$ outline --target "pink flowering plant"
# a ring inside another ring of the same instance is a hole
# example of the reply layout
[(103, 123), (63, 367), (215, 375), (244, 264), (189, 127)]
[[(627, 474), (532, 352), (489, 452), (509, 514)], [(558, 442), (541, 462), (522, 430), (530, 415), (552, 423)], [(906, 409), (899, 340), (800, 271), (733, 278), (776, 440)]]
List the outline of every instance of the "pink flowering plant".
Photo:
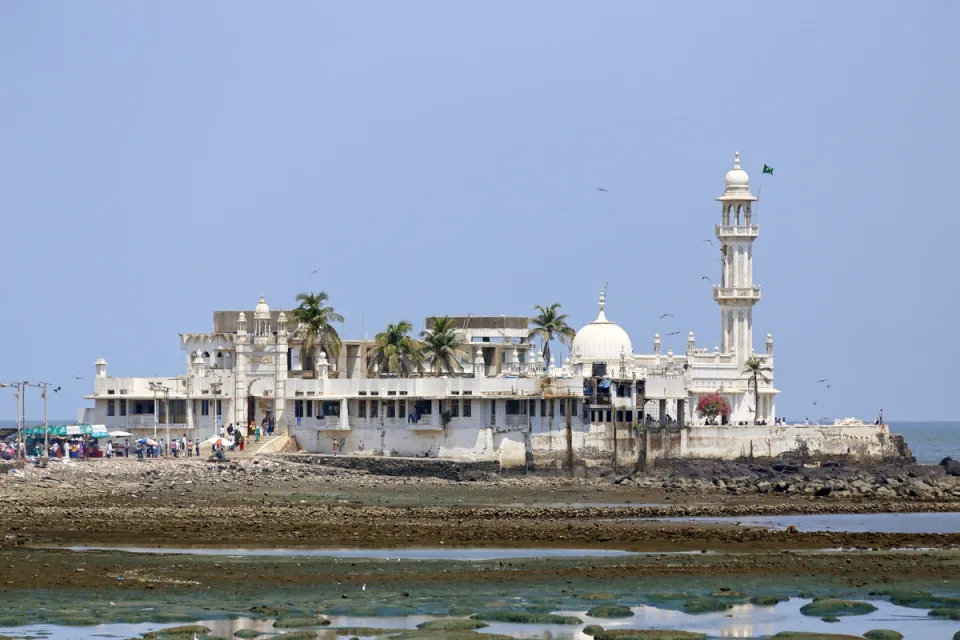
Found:
[(700, 417), (705, 418), (709, 421), (713, 421), (719, 416), (727, 417), (730, 413), (730, 408), (726, 398), (722, 396), (718, 391), (713, 393), (701, 396), (698, 401), (697, 406), (697, 412)]

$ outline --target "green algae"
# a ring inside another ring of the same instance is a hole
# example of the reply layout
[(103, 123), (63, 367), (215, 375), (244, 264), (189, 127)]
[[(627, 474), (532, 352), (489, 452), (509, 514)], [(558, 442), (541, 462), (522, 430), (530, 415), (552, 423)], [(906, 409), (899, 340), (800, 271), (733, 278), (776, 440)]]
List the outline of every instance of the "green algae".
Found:
[(960, 608), (949, 608), (942, 607), (938, 608), (935, 608), (929, 611), (928, 615), (932, 617), (945, 618), (952, 620), (960, 620)]
[(310, 631), (298, 631), (285, 633), (273, 637), (274, 639), (291, 640), (315, 640), (320, 637), (317, 633)]
[(596, 618), (622, 618), (631, 617), (635, 614), (630, 607), (619, 605), (606, 604), (592, 607), (586, 612), (588, 616)]
[(603, 633), (604, 631), (603, 627), (599, 625), (586, 625), (582, 631), (585, 635), (590, 636), (595, 636), (600, 633)]
[(821, 618), (821, 621), (828, 623), (836, 623), (841, 622), (839, 618), (835, 616), (827, 616)]
[(368, 627), (335, 627), (327, 630), (333, 632), (338, 636), (380, 637), (381, 636), (401, 633), (406, 630), (400, 629), (392, 629)]
[(865, 632), (864, 637), (868, 640), (902, 640), (904, 636), (898, 631), (886, 629), (876, 629)]
[(158, 640), (162, 639), (179, 640), (185, 638), (191, 638), (195, 635), (201, 635), (206, 636), (212, 632), (208, 627), (200, 625), (184, 625), (182, 626), (168, 628), (142, 634), (145, 640)]
[(710, 597), (698, 597), (687, 600), (683, 603), (681, 608), (686, 613), (695, 614), (726, 611), (732, 607), (733, 603), (727, 600)]
[(423, 622), (416, 627), (421, 630), (441, 630), (445, 631), (462, 630), (473, 630), (488, 627), (489, 625), (479, 620), (473, 619), (458, 619), (434, 620)]
[(296, 617), (282, 618), (275, 621), (273, 625), (277, 629), (292, 628), (311, 627), (326, 626), (331, 624), (330, 620), (325, 618), (311, 617)]
[(781, 602), (789, 600), (790, 598), (770, 595), (766, 595), (762, 596), (753, 596), (749, 598), (748, 602), (756, 606), (775, 606)]
[(644, 630), (623, 629), (615, 630), (605, 631), (594, 636), (594, 640), (704, 640), (708, 637), (704, 634), (686, 631), (672, 630)]
[(802, 632), (784, 631), (770, 637), (775, 638), (791, 640), (865, 640), (860, 636), (814, 632)]
[(870, 603), (861, 601), (844, 600), (834, 599), (819, 599), (807, 604), (800, 608), (800, 613), (806, 616), (825, 618), (823, 617), (835, 617), (865, 615), (876, 611), (877, 607)]
[(504, 610), (492, 611), (474, 615), (470, 617), (475, 620), (524, 624), (578, 625), (584, 623), (580, 618), (573, 616), (564, 616), (553, 614), (535, 613)]
[(250, 629), (243, 629), (234, 633), (234, 637), (245, 639), (256, 638), (263, 635), (267, 635), (266, 632), (259, 631)]
[(479, 633), (473, 630), (410, 630), (395, 636), (391, 636), (391, 640), (515, 640), (510, 636), (495, 634)]
[(896, 605), (904, 607), (926, 609), (960, 607), (960, 597), (937, 596), (925, 591), (889, 591), (890, 598), (890, 602)]

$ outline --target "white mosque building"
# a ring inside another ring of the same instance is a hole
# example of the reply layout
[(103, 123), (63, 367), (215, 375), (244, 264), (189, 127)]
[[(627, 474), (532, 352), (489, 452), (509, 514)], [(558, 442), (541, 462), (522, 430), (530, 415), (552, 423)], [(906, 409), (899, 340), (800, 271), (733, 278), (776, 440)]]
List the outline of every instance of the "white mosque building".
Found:
[[(187, 372), (173, 377), (109, 377), (105, 360), (97, 360), (93, 407), (83, 411), (82, 421), (143, 435), (186, 434), (188, 438), (211, 438), (224, 426), (272, 422), (304, 451), (352, 455), (427, 456), (469, 461), (496, 460), (504, 466), (571, 466), (609, 463), (627, 465), (661, 457), (692, 456), (731, 458), (747, 455), (774, 455), (803, 446), (815, 452), (879, 455), (893, 445), (885, 425), (806, 426), (776, 424), (773, 340), (768, 332), (761, 352), (754, 351), (753, 308), (760, 298), (760, 287), (753, 282), (753, 243), (759, 236), (748, 179), (737, 155), (726, 177), (716, 232), (722, 256), (721, 280), (712, 288), (721, 316), (719, 340), (713, 348), (698, 347), (693, 332), (689, 332), (685, 354), (662, 353), (658, 334), (650, 354), (634, 354), (630, 335), (606, 317), (606, 296), (601, 292), (598, 318), (578, 331), (565, 362), (545, 362), (529, 338), (526, 317), (454, 317), (463, 339), (462, 370), (454, 374), (385, 375), (369, 371), (366, 354), (373, 341), (345, 340), (336, 359), (317, 352), (314, 367), (305, 369), (296, 327), (288, 325), (291, 312), (271, 309), (262, 295), (253, 311), (215, 311), (212, 332), (179, 334)], [(699, 397), (719, 392), (731, 407), (729, 416), (710, 425), (694, 411)], [(744, 364), (752, 357), (762, 360), (765, 374), (755, 390)]]

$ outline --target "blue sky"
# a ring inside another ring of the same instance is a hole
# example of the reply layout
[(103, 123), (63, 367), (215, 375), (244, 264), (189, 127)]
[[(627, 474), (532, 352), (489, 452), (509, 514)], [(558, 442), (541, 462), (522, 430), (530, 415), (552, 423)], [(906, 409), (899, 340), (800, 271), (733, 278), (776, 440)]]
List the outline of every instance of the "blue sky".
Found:
[[(0, 208), (3, 227), (0, 379), (44, 379), (64, 386), (51, 403), (51, 416), (73, 417), (91, 386), (94, 359), (105, 357), (112, 375), (179, 374), (184, 363), (176, 333), (209, 331), (212, 308), (251, 308), (262, 291), (272, 305), (290, 307), (297, 292), (325, 290), (346, 320), (345, 337), (359, 338), (362, 317), (371, 336), (387, 322), (408, 318), (419, 328), (427, 314), (527, 314), (533, 305), (560, 301), (577, 327), (595, 318), (597, 291), (609, 281), (608, 316), (630, 332), (636, 353), (650, 351), (654, 332), (683, 331), (664, 344), (682, 352), (687, 329), (710, 348), (719, 338), (719, 313), (703, 275), (717, 275), (716, 251), (701, 241), (712, 237), (724, 175), (738, 149), (755, 188), (764, 162), (777, 168), (764, 182), (754, 271), (764, 295), (755, 312), (755, 348), (769, 330), (776, 339), (778, 415), (873, 417), (881, 406), (889, 419), (955, 419), (951, 398), (958, 382), (956, 241), (960, 230), (953, 193), (960, 140), (960, 84), (956, 80), (960, 7), (956, 2), (550, 2), (0, 2)], [(12, 393), (0, 389), (0, 417), (15, 417)]]

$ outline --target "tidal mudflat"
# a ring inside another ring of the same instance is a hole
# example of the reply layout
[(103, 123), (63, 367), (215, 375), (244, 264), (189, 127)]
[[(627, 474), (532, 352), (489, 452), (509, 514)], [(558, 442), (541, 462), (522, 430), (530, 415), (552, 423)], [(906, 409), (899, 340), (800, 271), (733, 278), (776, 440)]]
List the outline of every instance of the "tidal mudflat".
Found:
[[(788, 631), (828, 631), (857, 637), (881, 627), (930, 640), (960, 625), (950, 618), (960, 595), (960, 532), (949, 524), (941, 531), (809, 530), (731, 525), (727, 522), (663, 521), (657, 518), (782, 516), (885, 513), (911, 512), (918, 521), (960, 510), (948, 478), (935, 476), (933, 491), (882, 497), (743, 494), (720, 488), (672, 489), (669, 475), (657, 486), (624, 485), (620, 478), (523, 477), (464, 482), (440, 478), (384, 477), (274, 458), (220, 465), (199, 461), (98, 461), (62, 469), (30, 470), (21, 478), (0, 477), (0, 499), (6, 506), (0, 528), (1, 635), (44, 635), (67, 638), (142, 637), (176, 625), (198, 625), (198, 637), (299, 633), (301, 638), (391, 636), (399, 640), (494, 640), (499, 636), (614, 640), (617, 631), (681, 629), (697, 637), (755, 637)], [(800, 611), (817, 597), (871, 605), (842, 605), (830, 614), (811, 616)], [(909, 468), (903, 474), (937, 473)]]

